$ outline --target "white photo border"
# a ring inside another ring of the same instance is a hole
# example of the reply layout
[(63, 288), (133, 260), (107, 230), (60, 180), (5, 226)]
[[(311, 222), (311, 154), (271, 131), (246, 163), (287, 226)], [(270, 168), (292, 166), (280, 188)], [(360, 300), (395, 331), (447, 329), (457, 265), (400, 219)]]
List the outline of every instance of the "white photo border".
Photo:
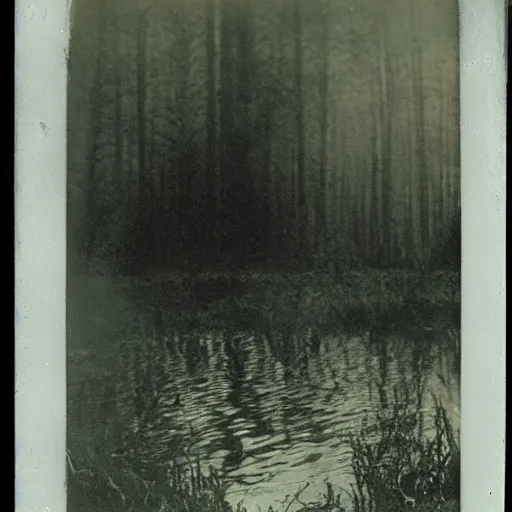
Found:
[[(72, 0), (16, 0), (15, 9), (15, 360), (15, 497), (17, 512), (66, 511), (65, 473), (66, 348), (66, 152), (68, 11)], [(505, 43), (505, 0), (460, 0), (461, 130), (462, 280), (462, 342), (461, 441), (462, 487), (461, 508), (463, 512), (504, 511), (505, 419), (505, 169), (506, 147), (505, 122), (506, 66)]]

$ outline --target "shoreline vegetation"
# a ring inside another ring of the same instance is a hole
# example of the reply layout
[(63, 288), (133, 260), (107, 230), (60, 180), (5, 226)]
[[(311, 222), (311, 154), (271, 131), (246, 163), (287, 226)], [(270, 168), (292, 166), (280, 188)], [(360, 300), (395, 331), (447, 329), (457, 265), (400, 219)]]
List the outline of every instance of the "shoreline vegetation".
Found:
[(460, 309), (460, 273), (449, 270), (423, 271), (360, 269), (335, 273), (315, 272), (290, 273), (278, 272), (247, 272), (175, 273), (120, 280), (121, 286), (152, 318), (157, 329), (166, 325), (214, 328), (218, 326), (232, 326), (239, 329), (257, 329), (269, 323), (274, 327), (290, 327), (290, 322), (297, 327), (314, 325), (320, 332), (364, 328), (387, 329), (398, 328), (415, 318), (428, 327), (437, 321), (450, 320), (459, 323)]
[[(460, 273), (446, 270), (424, 272), (362, 269), (335, 273), (311, 273), (223, 272), (199, 274), (173, 273), (141, 277), (70, 277), (68, 288), (95, 278), (99, 282), (113, 280), (118, 297), (127, 297), (125, 315), (112, 315), (105, 306), (101, 313), (113, 322), (123, 322), (107, 342), (101, 335), (79, 336), (73, 326), (73, 316), (68, 317), (68, 332), (73, 333), (68, 344), (68, 508), (74, 512), (89, 511), (185, 512), (245, 512), (243, 503), (233, 505), (226, 500), (227, 484), (212, 468), (207, 472), (202, 461), (180, 457), (163, 474), (160, 468), (144, 472), (125, 454), (118, 454), (120, 434), (115, 405), (117, 354), (126, 348), (127, 333), (135, 329), (139, 340), (199, 329), (234, 329), (259, 332), (269, 339), (277, 332), (292, 329), (296, 332), (311, 329), (319, 340), (329, 334), (364, 330), (375, 341), (389, 333), (406, 329), (421, 330), (424, 339), (429, 332), (460, 324)], [(349, 440), (352, 451), (352, 470), (356, 485), (341, 491), (335, 482), (329, 483), (317, 503), (302, 503), (302, 486), (283, 506), (263, 512), (392, 512), (409, 509), (413, 504), (419, 512), (453, 512), (459, 509), (459, 445), (442, 404), (438, 403), (434, 415), (435, 434), (429, 439), (423, 433), (423, 414), (415, 404), (414, 391), (405, 385), (396, 390), (390, 405), (371, 412), (367, 428), (353, 434)], [(91, 289), (89, 299), (99, 310), (101, 301)], [(95, 388), (88, 381), (86, 373), (95, 376)], [(454, 338), (460, 355), (460, 334)], [(83, 400), (84, 395), (97, 397), (98, 401)], [(80, 294), (87, 295), (86, 287), (82, 288)]]
[[(320, 494), (317, 501), (305, 503), (299, 497), (309, 484), (298, 487), (297, 492), (278, 508), (269, 507), (266, 512), (287, 512), (291, 509), (297, 512), (365, 512), (415, 510), (422, 512), (454, 512), (460, 510), (460, 450), (452, 428), (441, 405), (436, 406), (435, 418), (436, 432), (432, 439), (417, 437), (416, 430), (419, 413), (411, 413), (404, 404), (395, 404), (391, 413), (385, 419), (379, 411), (375, 413), (377, 430), (373, 429), (373, 435), (362, 432), (351, 436), (352, 468), (357, 482), (350, 490), (342, 489), (334, 483), (327, 481), (324, 493)], [(132, 463), (108, 455), (108, 446), (90, 445), (82, 450), (72, 439), (68, 441), (67, 462), (68, 507), (75, 512), (87, 511), (196, 512), (248, 512), (241, 502), (232, 505), (227, 499), (227, 485), (211, 466), (208, 475), (203, 474), (199, 460), (178, 464), (170, 463), (165, 474), (157, 467), (152, 474), (138, 472)], [(376, 435), (381, 438), (376, 442), (371, 438)]]

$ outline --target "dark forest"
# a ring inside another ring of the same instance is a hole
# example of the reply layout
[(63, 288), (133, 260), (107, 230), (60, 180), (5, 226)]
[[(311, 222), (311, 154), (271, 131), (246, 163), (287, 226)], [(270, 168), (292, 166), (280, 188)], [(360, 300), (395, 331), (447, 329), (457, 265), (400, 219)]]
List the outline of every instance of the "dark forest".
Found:
[(83, 268), (96, 258), (110, 262), (118, 272), (131, 274), (154, 269), (185, 269), (262, 267), (333, 269), (358, 266), (395, 267), (459, 265), (458, 240), (460, 230), (458, 69), (455, 2), (417, 2), (394, 0), (376, 9), (373, 0), (350, 2), (290, 0), (252, 2), (248, 0), (164, 0), (147, 3), (123, 0), (83, 0), (74, 3), (69, 68), (69, 245), (72, 268)]

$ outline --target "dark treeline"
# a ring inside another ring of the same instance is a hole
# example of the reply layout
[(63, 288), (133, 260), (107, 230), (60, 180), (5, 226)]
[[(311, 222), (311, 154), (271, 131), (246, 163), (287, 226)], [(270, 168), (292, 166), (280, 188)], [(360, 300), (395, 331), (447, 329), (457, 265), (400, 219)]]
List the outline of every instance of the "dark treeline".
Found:
[(113, 262), (120, 271), (133, 272), (155, 268), (267, 265), (341, 265), (402, 266), (446, 260), (447, 248), (457, 248), (459, 232), (459, 136), (457, 2), (410, 0), (344, 2), (333, 0), (74, 0), (69, 67), (69, 247), (73, 265), (86, 264), (95, 256)]

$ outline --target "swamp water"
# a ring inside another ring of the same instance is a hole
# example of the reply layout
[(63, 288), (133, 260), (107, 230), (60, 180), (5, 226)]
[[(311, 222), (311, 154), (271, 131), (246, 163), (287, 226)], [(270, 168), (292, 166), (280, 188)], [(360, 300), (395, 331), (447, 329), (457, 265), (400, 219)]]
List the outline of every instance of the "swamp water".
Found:
[(87, 279), (74, 284), (82, 294), (72, 294), (68, 303), (69, 346), (68, 371), (68, 415), (72, 429), (79, 425), (84, 431), (105, 431), (113, 424), (117, 425), (119, 444), (128, 449), (140, 468), (163, 466), (176, 461), (201, 462), (201, 469), (206, 475), (211, 465), (229, 485), (227, 497), (234, 504), (242, 502), (249, 512), (283, 508), (282, 501), (307, 485), (300, 497), (302, 502), (317, 501), (328, 480), (343, 500), (353, 481), (349, 435), (358, 433), (374, 411), (393, 401), (393, 389), (409, 389), (415, 400), (419, 397), (425, 414), (425, 434), (431, 432), (436, 399), (442, 403), (455, 429), (459, 428), (459, 389), (460, 339), (458, 327), (446, 319), (433, 325), (403, 324), (397, 332), (332, 332), (327, 335), (315, 335), (315, 329), (293, 328), (264, 334), (241, 329), (170, 331), (158, 336), (130, 326), (123, 335), (118, 333), (135, 318), (129, 302), (120, 300), (118, 292), (105, 282)]
[[(200, 457), (206, 473), (210, 464), (229, 482), (228, 499), (235, 504), (241, 500), (249, 511), (274, 507), (307, 483), (308, 487), (301, 496), (303, 501), (314, 500), (325, 490), (325, 481), (330, 480), (341, 495), (352, 484), (349, 433), (356, 434), (365, 423), (366, 415), (391, 400), (393, 386), (408, 386), (421, 391), (426, 419), (425, 431), (428, 435), (436, 398), (444, 405), (454, 426), (458, 430), (459, 392), (455, 353), (450, 352), (450, 329), (438, 332), (424, 331), (424, 339), (410, 339), (398, 334), (371, 344), (367, 334), (325, 336), (313, 352), (307, 350), (307, 335), (302, 340), (290, 333), (290, 340), (281, 339), (282, 349), (278, 351), (268, 340), (250, 333), (192, 333), (171, 339), (138, 341), (124, 365), (125, 376), (117, 387), (117, 408), (126, 425), (135, 415), (133, 397), (137, 395), (137, 382), (150, 378), (153, 396), (158, 397), (153, 414), (142, 423), (130, 426), (134, 433), (129, 442), (138, 446), (138, 459), (150, 464), (164, 465), (179, 456), (193, 461)], [(150, 360), (143, 353), (153, 354)]]

